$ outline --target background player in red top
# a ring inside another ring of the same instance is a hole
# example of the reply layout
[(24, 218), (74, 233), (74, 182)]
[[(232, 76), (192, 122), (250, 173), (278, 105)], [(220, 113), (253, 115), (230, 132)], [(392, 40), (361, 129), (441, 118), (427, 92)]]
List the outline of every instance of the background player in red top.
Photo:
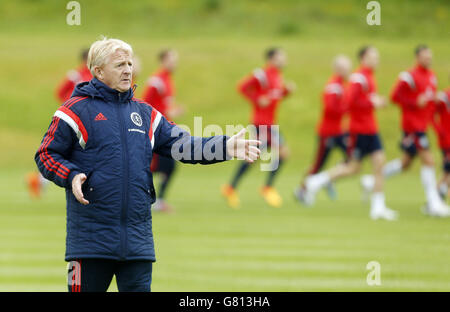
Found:
[[(55, 95), (57, 99), (61, 104), (70, 98), (74, 89), (77, 84), (82, 82), (92, 80), (92, 75), (86, 65), (89, 49), (83, 49), (80, 54), (81, 62), (80, 66), (76, 69), (73, 69), (68, 72), (62, 82), (58, 86), (55, 91)], [(28, 172), (25, 179), (28, 189), (29, 193), (32, 198), (38, 199), (47, 185), (49, 181), (44, 178), (38, 171)]]
[[(420, 45), (415, 49), (416, 63), (415, 67), (407, 71), (401, 72), (391, 94), (391, 100), (399, 106), (401, 110), (403, 135), (401, 143), (401, 147), (403, 154), (401, 159), (396, 159), (388, 163), (383, 170), (385, 177), (390, 177), (409, 169), (417, 154), (422, 162), (421, 177), (426, 196), (428, 208), (423, 211), (426, 213), (435, 216), (445, 216), (449, 214), (449, 210), (439, 196), (437, 189), (433, 157), (432, 153), (429, 147), (429, 141), (426, 134), (427, 128), (431, 121), (435, 103), (434, 102), (437, 84), (436, 76), (430, 68), (432, 63), (432, 51), (425, 45)], [(372, 176), (362, 176), (361, 183), (364, 189), (367, 193), (373, 188), (374, 180)]]
[(86, 65), (89, 49), (84, 49), (81, 53), (81, 63), (78, 69), (74, 69), (69, 71), (66, 76), (57, 88), (56, 91), (56, 96), (60, 103), (63, 103), (70, 98), (74, 89), (77, 84), (83, 82), (92, 80), (92, 75)]
[[(322, 116), (317, 128), (318, 138), (318, 146), (314, 163), (308, 172), (300, 187), (295, 192), (296, 196), (305, 189), (305, 180), (308, 176), (316, 174), (322, 169), (326, 162), (331, 151), (338, 147), (344, 154), (345, 159), (347, 160), (347, 151), (346, 140), (347, 136), (343, 128), (343, 119), (348, 110), (343, 100), (344, 91), (346, 82), (351, 72), (352, 62), (347, 56), (339, 55), (333, 61), (333, 68), (334, 72), (323, 89), (322, 96)], [(331, 182), (327, 187), (329, 196), (334, 199), (336, 195)]]
[(385, 160), (385, 156), (383, 150), (381, 140), (378, 134), (378, 127), (375, 116), (375, 109), (386, 106), (386, 99), (377, 94), (377, 87), (374, 78), (374, 71), (379, 62), (379, 54), (377, 49), (372, 46), (365, 46), (359, 51), (358, 55), (360, 62), (360, 67), (350, 77), (350, 84), (344, 95), (344, 102), (349, 108), (350, 122), (349, 129), (350, 137), (348, 149), (349, 159), (349, 163), (341, 164), (328, 171), (317, 174), (310, 177), (306, 180), (305, 186), (305, 192), (298, 198), (307, 205), (313, 205), (316, 192), (332, 181), (348, 176), (354, 175), (360, 171), (362, 161), (366, 155), (371, 157), (375, 178), (375, 184), (371, 200), (370, 218), (375, 219), (380, 219), (395, 220), (397, 217), (397, 213), (386, 206), (383, 190), (383, 176), (382, 171)]
[[(252, 75), (242, 81), (238, 87), (239, 92), (252, 104), (252, 124), (256, 126), (257, 136), (263, 141), (263, 146), (279, 149), (278, 166), (269, 172), (268, 178), (265, 184), (261, 189), (261, 194), (268, 204), (275, 207), (280, 207), (282, 203), (282, 199), (276, 190), (272, 185), (275, 177), (279, 171), (282, 163), (287, 157), (288, 153), (287, 147), (284, 143), (283, 139), (278, 131), (278, 127), (274, 127), (276, 119), (276, 112), (280, 102), (283, 99), (294, 90), (296, 84), (292, 83), (284, 84), (281, 73), (281, 71), (286, 64), (287, 59), (284, 51), (279, 48), (271, 48), (267, 50), (265, 57), (267, 62), (265, 68), (259, 68), (255, 70)], [(250, 165), (249, 163), (242, 163), (232, 179), (231, 183), (222, 187), (222, 194), (227, 200), (230, 207), (234, 208), (238, 208), (240, 203), (236, 189), (237, 185), (241, 178), (248, 169)]]
[(437, 93), (436, 98), (436, 105), (435, 114), (433, 120), (433, 126), (437, 134), (439, 140), (439, 144), (443, 155), (443, 169), (444, 173), (442, 178), (439, 184), (439, 193), (444, 200), (448, 195), (450, 183), (450, 88), (445, 91), (441, 91)]
[[(178, 62), (178, 55), (176, 51), (168, 49), (160, 52), (158, 58), (160, 65), (160, 69), (150, 77), (143, 93), (142, 99), (151, 105), (169, 120), (171, 120), (183, 113), (183, 109), (175, 104), (174, 98), (175, 92), (175, 88), (172, 81), (172, 74), (176, 69)], [(154, 210), (168, 212), (173, 211), (171, 207), (165, 200), (166, 191), (175, 171), (175, 160), (155, 154), (153, 157), (151, 167), (152, 172), (158, 172), (161, 177), (161, 182), (160, 187), (157, 193), (157, 199), (153, 207)]]

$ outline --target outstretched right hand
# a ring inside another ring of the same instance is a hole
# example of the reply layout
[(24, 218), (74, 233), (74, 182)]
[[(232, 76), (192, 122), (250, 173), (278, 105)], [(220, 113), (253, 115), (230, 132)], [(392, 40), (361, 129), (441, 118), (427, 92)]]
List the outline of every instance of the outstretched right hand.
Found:
[(87, 180), (87, 176), (83, 173), (82, 173), (75, 175), (75, 176), (72, 181), (72, 191), (75, 197), (81, 204), (86, 205), (90, 202), (86, 200), (82, 192), (82, 184)]
[(244, 128), (237, 134), (228, 139), (226, 143), (226, 148), (228, 156), (236, 157), (239, 159), (252, 163), (258, 159), (261, 153), (258, 147), (262, 142), (258, 140), (249, 140), (245, 139), (245, 134), (247, 130)]

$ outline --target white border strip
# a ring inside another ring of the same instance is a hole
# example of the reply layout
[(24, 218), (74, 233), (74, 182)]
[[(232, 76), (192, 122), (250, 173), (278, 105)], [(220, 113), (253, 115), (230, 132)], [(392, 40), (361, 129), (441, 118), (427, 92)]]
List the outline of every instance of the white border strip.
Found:
[(66, 122), (74, 131), (76, 135), (79, 140), (79, 143), (82, 148), (85, 149), (86, 143), (80, 130), (77, 124), (70, 116), (63, 112), (59, 110), (57, 110), (54, 115), (54, 116), (59, 118)]
[(154, 120), (152, 126), (152, 135), (151, 144), (153, 150), (155, 139), (155, 132), (161, 120), (162, 116), (162, 114), (161, 113), (157, 111), (157, 115)]

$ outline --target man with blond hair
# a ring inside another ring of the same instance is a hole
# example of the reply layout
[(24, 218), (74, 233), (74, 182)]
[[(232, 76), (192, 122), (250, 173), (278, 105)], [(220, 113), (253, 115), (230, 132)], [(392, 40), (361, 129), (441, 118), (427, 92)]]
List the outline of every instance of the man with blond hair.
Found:
[(132, 79), (133, 61), (133, 51), (130, 45), (120, 40), (104, 38), (93, 43), (89, 51), (87, 64), (94, 78), (90, 81), (78, 84), (71, 98), (57, 110), (35, 156), (37, 166), (45, 178), (66, 189), (67, 211), (67, 228), (65, 260), (69, 262), (68, 287), (70, 292), (91, 291), (106, 291), (115, 274), (119, 291), (150, 291), (152, 271), (152, 264), (155, 260), (150, 207), (155, 200), (155, 194), (150, 167), (153, 152), (188, 163), (212, 164), (236, 157), (252, 162), (259, 156), (258, 141), (244, 139), (244, 130), (233, 136), (194, 137), (171, 122), (148, 104), (133, 97)]

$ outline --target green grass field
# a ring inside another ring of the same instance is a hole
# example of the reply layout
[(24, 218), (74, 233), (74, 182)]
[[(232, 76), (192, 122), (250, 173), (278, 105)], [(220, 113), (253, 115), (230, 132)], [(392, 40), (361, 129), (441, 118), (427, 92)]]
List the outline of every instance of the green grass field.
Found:
[[(183, 1), (152, 2), (140, 13), (141, 1), (123, 10), (119, 1), (112, 1), (106, 14), (96, 17), (102, 3), (89, 6), (85, 1), (86, 22), (78, 28), (64, 25), (66, 9), (57, 5), (57, 1), (2, 1), (0, 13), (0, 87), (0, 291), (66, 291), (66, 265), (64, 261), (65, 226), (65, 202), (63, 190), (51, 184), (41, 201), (29, 199), (24, 182), (25, 173), (35, 169), (33, 156), (58, 104), (54, 98), (54, 88), (67, 71), (77, 65), (78, 51), (102, 34), (119, 37), (131, 43), (143, 62), (143, 71), (138, 80), (138, 96), (148, 75), (155, 70), (157, 50), (166, 47), (176, 48), (180, 55), (180, 66), (175, 78), (178, 101), (187, 108), (187, 114), (177, 121), (192, 126), (194, 116), (202, 116), (204, 124), (244, 124), (248, 122), (249, 106), (235, 91), (236, 81), (261, 64), (262, 51), (271, 44), (283, 47), (290, 56), (285, 78), (296, 82), (299, 90), (280, 107), (279, 122), (292, 154), (275, 183), (285, 201), (281, 209), (269, 208), (257, 193), (266, 176), (255, 166), (240, 185), (242, 208), (236, 212), (228, 208), (219, 193), (219, 186), (228, 181), (238, 162), (234, 161), (209, 167), (180, 165), (167, 199), (177, 208), (174, 215), (154, 214), (153, 221), (157, 258), (154, 269), (152, 290), (161, 291), (450, 291), (450, 220), (425, 217), (420, 211), (424, 198), (417, 163), (409, 173), (386, 182), (387, 205), (401, 213), (398, 222), (373, 222), (368, 218), (369, 206), (361, 201), (358, 178), (350, 178), (337, 184), (339, 199), (333, 202), (321, 193), (314, 208), (303, 208), (294, 201), (292, 191), (312, 159), (315, 145), (314, 127), (320, 112), (319, 94), (330, 73), (331, 58), (338, 53), (348, 53), (355, 62), (355, 50), (363, 44), (372, 43), (380, 49), (381, 61), (377, 76), (380, 93), (387, 95), (399, 72), (412, 65), (412, 49), (418, 42), (426, 42), (434, 49), (434, 66), (441, 88), (447, 87), (450, 64), (449, 4), (443, 1), (412, 2), (407, 6), (400, 1), (380, 1), (387, 12), (379, 29), (365, 26), (365, 4), (357, 6), (358, 1), (349, 0), (338, 6), (332, 2), (260, 1), (236, 1), (234, 7), (222, 1), (192, 1), (192, 6)], [(377, 113), (388, 160), (398, 156), (399, 120), (397, 108), (391, 106)], [(381, 286), (368, 286), (366, 264), (374, 260), (381, 264)], [(430, 132), (438, 165), (442, 161), (434, 135)], [(125, 28), (115, 21), (122, 11), (130, 26)], [(329, 166), (341, 159), (337, 152), (330, 161)], [(423, 15), (427, 15), (415, 23), (411, 20)], [(40, 20), (38, 15), (46, 13), (46, 19)], [(364, 172), (371, 169), (367, 163)], [(117, 290), (113, 283), (110, 290)]]
[[(257, 193), (263, 175), (255, 169), (242, 184), (242, 210), (231, 211), (220, 198), (218, 187), (228, 176), (235, 163), (218, 165), (214, 168), (181, 166), (169, 197), (178, 210), (174, 215), (154, 214), (153, 221), (157, 252), (157, 261), (154, 267), (153, 291), (401, 291), (450, 291), (449, 248), (449, 220), (431, 219), (423, 216), (419, 211), (422, 200), (422, 194), (417, 175), (413, 173), (387, 183), (388, 204), (400, 211), (401, 219), (397, 222), (374, 222), (368, 219), (368, 205), (360, 202), (355, 178), (338, 185), (339, 201), (331, 202), (322, 194), (316, 207), (309, 209), (299, 207), (293, 200), (291, 191), (298, 178), (298, 173), (285, 170), (277, 184), (286, 202), (280, 210), (267, 207)], [(22, 184), (22, 171), (12, 171), (2, 175), (0, 185), (4, 193), (1, 198), (0, 232), (1, 236), (0, 277), (0, 291), (65, 291), (65, 264), (63, 260), (65, 232), (64, 192), (53, 185), (41, 202), (31, 202)], [(366, 264), (373, 259), (381, 264), (381, 286), (366, 286)]]

